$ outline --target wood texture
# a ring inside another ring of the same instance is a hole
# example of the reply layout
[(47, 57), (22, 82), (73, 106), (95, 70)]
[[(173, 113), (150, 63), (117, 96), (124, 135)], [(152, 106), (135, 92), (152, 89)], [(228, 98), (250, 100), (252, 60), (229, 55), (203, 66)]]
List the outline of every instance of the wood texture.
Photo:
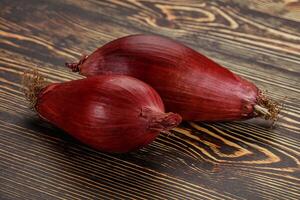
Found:
[[(134, 0), (120, 1), (80, 1), (0, 0), (0, 8), (0, 130), (0, 199), (285, 199), (300, 199), (300, 174), (299, 167), (300, 137), (300, 82), (300, 2), (296, 0), (240, 1), (236, 0), (212, 1), (141, 1)], [(281, 113), (281, 118), (274, 129), (268, 128), (270, 124), (257, 119), (244, 122), (218, 123), (198, 123), (186, 122), (174, 130), (171, 135), (160, 135), (150, 146), (139, 151), (126, 154), (108, 154), (93, 150), (79, 143), (60, 130), (42, 121), (29, 109), (21, 90), (21, 78), (23, 71), (31, 67), (36, 67), (52, 82), (58, 82), (81, 78), (64, 67), (65, 61), (76, 61), (83, 53), (89, 53), (110, 40), (133, 33), (152, 33), (165, 35), (178, 40), (206, 55), (240, 75), (256, 83), (259, 87), (269, 91), (270, 95), (280, 101), (284, 101), (284, 108)]]

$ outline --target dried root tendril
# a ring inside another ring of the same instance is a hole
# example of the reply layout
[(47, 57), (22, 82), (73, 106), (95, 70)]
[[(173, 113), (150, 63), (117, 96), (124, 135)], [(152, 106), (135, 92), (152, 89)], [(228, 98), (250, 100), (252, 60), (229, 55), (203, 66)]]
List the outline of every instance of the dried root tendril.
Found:
[(281, 108), (282, 110), (283, 104), (283, 103), (281, 104), (267, 96), (265, 92), (260, 91), (260, 92), (257, 99), (257, 103), (254, 107), (254, 111), (256, 115), (256, 116), (261, 117), (267, 120), (272, 120), (273, 122), (273, 127), (278, 119)]
[(22, 79), (23, 91), (27, 100), (29, 101), (30, 107), (30, 108), (34, 110), (37, 102), (38, 96), (42, 89), (48, 84), (46, 80), (44, 78), (38, 71), (37, 69), (31, 69), (29, 70), (24, 72)]

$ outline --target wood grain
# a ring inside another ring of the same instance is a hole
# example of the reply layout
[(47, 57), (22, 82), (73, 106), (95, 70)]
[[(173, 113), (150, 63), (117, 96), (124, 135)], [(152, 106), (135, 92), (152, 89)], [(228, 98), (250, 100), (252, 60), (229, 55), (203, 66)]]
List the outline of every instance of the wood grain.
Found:
[[(221, 1), (139, 1), (135, 0), (119, 1), (78, 1), (74, 0), (58, 1), (15, 1), (2, 0), (0, 16), (0, 141), (0, 199), (300, 199), (300, 172), (299, 168), (300, 134), (300, 32), (299, 1), (294, 0), (244, 1), (229, 0)], [(281, 117), (275, 129), (270, 129), (268, 123), (257, 119), (244, 122), (218, 123), (200, 123), (186, 122), (174, 130), (171, 135), (161, 134), (149, 147), (127, 154), (109, 154), (96, 151), (81, 144), (60, 130), (42, 121), (29, 109), (22, 92), (21, 77), (23, 72), (31, 67), (37, 67), (51, 83), (83, 78), (71, 72), (63, 66), (65, 61), (76, 61), (82, 54), (91, 52), (100, 46), (116, 38), (135, 33), (151, 33), (165, 35), (180, 41), (197, 50), (268, 91), (273, 98), (285, 102)]]

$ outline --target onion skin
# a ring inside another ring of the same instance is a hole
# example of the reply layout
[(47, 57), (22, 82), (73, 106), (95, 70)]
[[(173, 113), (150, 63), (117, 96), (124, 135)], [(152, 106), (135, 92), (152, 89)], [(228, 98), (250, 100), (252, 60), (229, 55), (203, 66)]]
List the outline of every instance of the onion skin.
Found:
[(43, 88), (38, 94), (34, 107), (40, 117), (62, 129), (82, 142), (96, 149), (108, 152), (115, 152), (122, 153), (132, 151), (143, 147), (152, 142), (161, 131), (167, 131), (178, 125), (181, 121), (181, 117), (173, 113), (164, 113), (164, 106), (162, 101), (157, 92), (148, 85), (132, 77), (115, 75), (108, 76), (97, 76), (85, 79), (66, 82), (65, 83), (51, 84)]
[[(271, 103), (254, 84), (240, 77), (201, 54), (188, 47), (173, 40), (164, 37), (152, 35), (133, 35), (114, 40), (99, 48), (89, 56), (85, 56), (77, 63), (66, 63), (67, 66), (85, 76), (92, 76), (100, 74), (120, 74), (132, 76), (141, 80), (149, 84), (159, 93), (163, 100), (167, 111), (172, 111), (180, 114), (184, 120), (199, 121), (219, 121), (240, 120), (260, 116), (264, 117), (265, 119), (276, 118), (278, 113), (277, 106), (275, 103)], [(267, 101), (261, 101), (262, 98)]]

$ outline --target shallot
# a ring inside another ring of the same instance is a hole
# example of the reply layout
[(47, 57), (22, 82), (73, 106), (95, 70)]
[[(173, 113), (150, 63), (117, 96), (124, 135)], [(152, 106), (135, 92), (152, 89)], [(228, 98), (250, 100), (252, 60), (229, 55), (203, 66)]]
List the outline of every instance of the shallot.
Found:
[(155, 90), (145, 83), (129, 76), (118, 75), (96, 76), (89, 78), (61, 83), (47, 84), (43, 78), (37, 73), (25, 73), (24, 84), (26, 87), (25, 93), (27, 98), (40, 117), (62, 129), (82, 142), (96, 149), (109, 152), (126, 152), (138, 149), (145, 146), (154, 140), (160, 132), (166, 132), (178, 125), (181, 121), (181, 117), (177, 114), (164, 112), (164, 106), (162, 100)]
[(238, 76), (205, 56), (186, 46), (176, 41), (165, 37), (153, 35), (132, 35), (114, 40), (99, 48), (89, 56), (84, 56), (78, 63), (66, 63), (66, 65), (74, 71), (86, 76), (118, 74), (127, 75), (137, 78), (149, 84), (159, 93), (163, 100), (167, 111), (175, 112), (181, 115), (184, 120), (201, 121), (222, 121), (248, 119), (254, 117), (261, 117), (276, 120), (279, 112), (278, 104), (269, 98), (259, 89), (252, 83)]

